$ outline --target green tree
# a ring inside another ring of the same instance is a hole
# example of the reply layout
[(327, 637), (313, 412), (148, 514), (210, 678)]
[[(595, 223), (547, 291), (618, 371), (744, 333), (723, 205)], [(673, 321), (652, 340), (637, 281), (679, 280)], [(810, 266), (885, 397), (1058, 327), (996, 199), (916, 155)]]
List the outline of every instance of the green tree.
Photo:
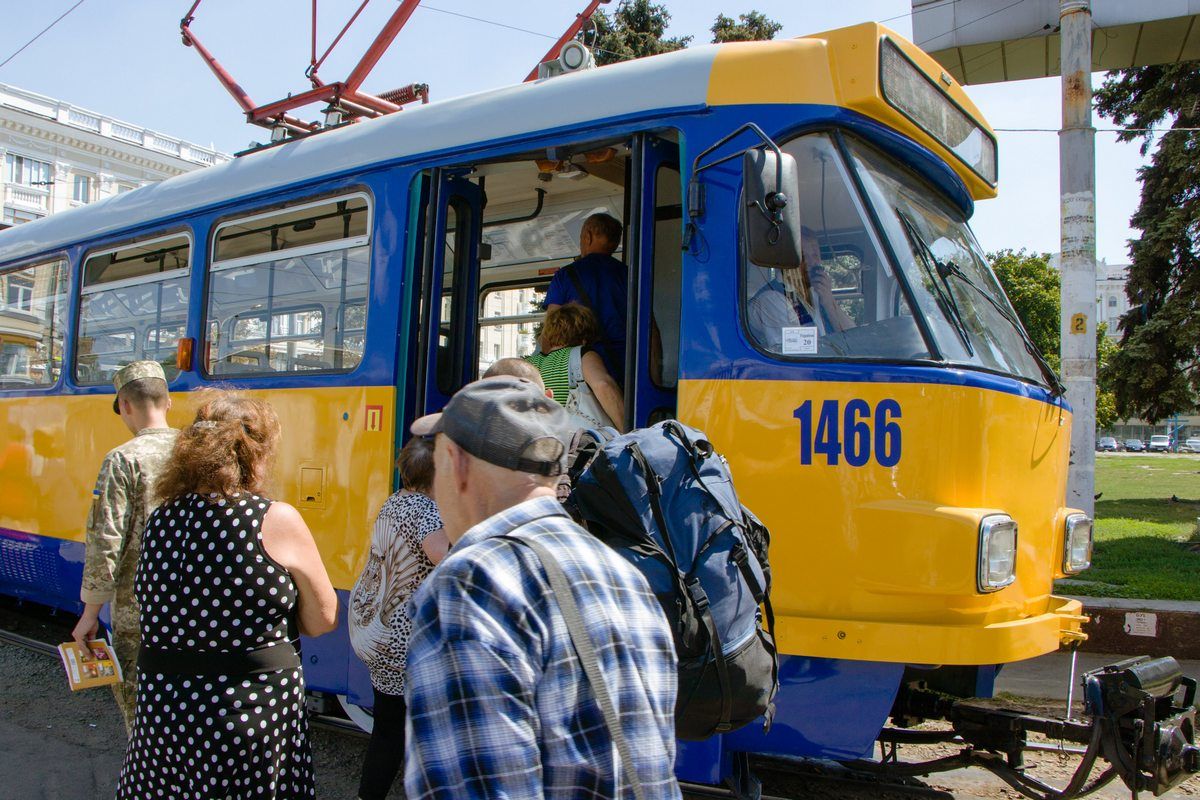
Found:
[(593, 16), (596, 32), (594, 51), (597, 64), (604, 65), (683, 49), (691, 42), (692, 37), (664, 37), (672, 17), (664, 5), (646, 0), (622, 0), (611, 17), (602, 11)]
[[(1150, 164), (1138, 170), (1142, 186), (1140, 204), (1130, 223), (1141, 234), (1130, 242), (1131, 265), (1126, 289), (1132, 308), (1121, 320), (1122, 344), (1101, 372), (1114, 389), (1117, 409), (1124, 416), (1138, 416), (1153, 422), (1196, 407), (1200, 381), (1196, 355), (1200, 352), (1200, 195), (1200, 109), (1200, 61), (1109, 71), (1102, 87), (1095, 94), (1097, 112), (1126, 129), (1117, 137), (1124, 141), (1140, 140), (1143, 155), (1154, 149)], [(1164, 128), (1155, 148), (1155, 136), (1147, 129)]]
[(1097, 428), (1101, 430), (1110, 429), (1120, 417), (1111, 378), (1107, 376), (1109, 366), (1121, 350), (1120, 345), (1107, 335), (1108, 323), (1099, 323), (1097, 331), (1097, 387), (1096, 412)]
[(710, 30), (713, 35), (712, 43), (771, 40), (783, 28), (782, 24), (770, 19), (760, 12), (753, 10), (746, 14), (740, 14), (737, 22), (723, 14), (719, 14)]
[(1056, 372), (1060, 369), (1060, 274), (1050, 266), (1050, 254), (1027, 253), (1024, 249), (1017, 251), (1006, 249), (988, 255), (988, 259), (1010, 301), (1034, 343)]
[[(1060, 368), (1061, 318), (1060, 274), (1050, 266), (1050, 254), (1027, 253), (1024, 249), (1017, 251), (1006, 249), (988, 255), (988, 259), (1030, 337), (1049, 363), (1057, 372)], [(1106, 334), (1107, 326), (1102, 324), (1097, 331), (1097, 353), (1098, 371), (1101, 375), (1097, 388), (1097, 426), (1101, 429), (1110, 428), (1118, 418), (1117, 405), (1111, 381), (1102, 376), (1120, 349)]]

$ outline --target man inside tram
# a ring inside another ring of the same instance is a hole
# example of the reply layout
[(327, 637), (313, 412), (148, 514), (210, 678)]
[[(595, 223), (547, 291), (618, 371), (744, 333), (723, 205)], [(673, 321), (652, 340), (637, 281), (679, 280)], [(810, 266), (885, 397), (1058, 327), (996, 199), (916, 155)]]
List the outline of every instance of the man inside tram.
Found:
[(580, 258), (557, 271), (549, 284), (545, 302), (546, 312), (568, 303), (577, 302), (591, 309), (599, 319), (602, 338), (594, 347), (603, 359), (610, 375), (620, 384), (625, 380), (626, 325), (628, 294), (627, 266), (612, 255), (620, 245), (623, 227), (620, 221), (605, 213), (597, 213), (586, 218), (580, 233)]
[(761, 287), (748, 302), (747, 311), (748, 322), (756, 338), (766, 347), (777, 352), (781, 350), (783, 328), (815, 326), (821, 334), (838, 333), (856, 326), (856, 322), (837, 302), (833, 293), (832, 278), (822, 264), (819, 241), (815, 231), (807, 226), (801, 230), (802, 264), (797, 268), (775, 270), (775, 276)]

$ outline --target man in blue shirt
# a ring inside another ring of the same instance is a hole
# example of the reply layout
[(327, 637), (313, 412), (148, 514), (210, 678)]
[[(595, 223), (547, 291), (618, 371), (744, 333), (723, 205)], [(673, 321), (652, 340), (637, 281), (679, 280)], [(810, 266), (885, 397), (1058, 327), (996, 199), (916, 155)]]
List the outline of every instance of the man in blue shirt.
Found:
[(598, 316), (604, 339), (594, 344), (611, 376), (620, 384), (624, 385), (628, 286), (627, 266), (611, 255), (621, 244), (623, 225), (609, 214), (597, 213), (586, 218), (580, 233), (580, 258), (556, 272), (548, 288), (545, 305), (547, 311), (573, 301), (588, 307)]
[[(554, 496), (558, 475), (564, 470), (569, 423), (566, 411), (529, 381), (503, 376), (477, 381), (457, 392), (442, 413), (421, 418), (412, 425), (413, 434), (435, 437), (435, 493), (452, 550), (414, 596), (407, 668), (408, 725), (405, 784), (407, 798), (545, 798), (549, 800), (632, 798), (636, 781), (647, 800), (681, 797), (674, 775), (676, 664), (671, 631), (644, 577), (620, 556), (574, 523)], [(601, 681), (624, 742), (617, 740), (573, 642), (561, 604), (543, 565), (554, 560), (578, 609), (576, 634), (585, 633), (596, 655), (596, 680)], [(539, 557), (530, 542), (545, 549)]]

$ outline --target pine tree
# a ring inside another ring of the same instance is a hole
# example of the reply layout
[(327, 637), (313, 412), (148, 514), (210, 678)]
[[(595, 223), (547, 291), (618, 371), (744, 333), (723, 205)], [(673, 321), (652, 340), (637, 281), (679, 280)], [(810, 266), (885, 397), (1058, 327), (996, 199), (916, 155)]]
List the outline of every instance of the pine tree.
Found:
[[(1097, 112), (1127, 129), (1118, 136), (1123, 141), (1141, 140), (1143, 156), (1158, 142), (1149, 165), (1138, 169), (1142, 187), (1140, 204), (1130, 223), (1141, 235), (1130, 243), (1131, 262), (1126, 291), (1133, 308), (1121, 319), (1122, 346), (1100, 373), (1114, 388), (1117, 408), (1122, 416), (1138, 416), (1153, 422), (1196, 407), (1200, 381), (1196, 358), (1200, 350), (1200, 135), (1193, 129), (1200, 125), (1200, 61), (1110, 71), (1095, 97)], [(1143, 129), (1164, 126), (1161, 139)]]
[(691, 42), (692, 36), (664, 38), (671, 16), (664, 5), (644, 0), (622, 0), (611, 18), (603, 12), (598, 12), (593, 18), (596, 30), (594, 49), (597, 64), (604, 65), (683, 49)]
[(736, 22), (731, 18), (719, 13), (711, 29), (713, 36), (712, 43), (771, 40), (783, 28), (782, 24), (770, 19), (760, 12), (752, 10), (748, 13), (739, 15), (740, 22)]

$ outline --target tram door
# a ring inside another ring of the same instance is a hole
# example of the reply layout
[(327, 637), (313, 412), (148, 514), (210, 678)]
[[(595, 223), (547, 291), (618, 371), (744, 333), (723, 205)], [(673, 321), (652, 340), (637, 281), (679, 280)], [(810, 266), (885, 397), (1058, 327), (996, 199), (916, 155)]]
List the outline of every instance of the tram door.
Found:
[(483, 196), (480, 187), (452, 172), (438, 172), (432, 202), (436, 204), (432, 235), (427, 241), (428, 252), (422, 296), (429, 299), (423, 306), (423, 330), (426, 334), (421, 353), (423, 397), (418, 400), (418, 415), (440, 411), (456, 391), (475, 377), (476, 367), (471, 358), (476, 332), (475, 316), (477, 304)]
[(673, 137), (642, 133), (633, 142), (641, 174), (630, 204), (629, 243), (634, 269), (630, 287), (634, 298), (630, 342), (629, 370), (633, 375), (633, 381), (626, 380), (627, 416), (635, 427), (643, 427), (675, 416), (680, 337), (681, 250), (682, 214), (679, 145)]

